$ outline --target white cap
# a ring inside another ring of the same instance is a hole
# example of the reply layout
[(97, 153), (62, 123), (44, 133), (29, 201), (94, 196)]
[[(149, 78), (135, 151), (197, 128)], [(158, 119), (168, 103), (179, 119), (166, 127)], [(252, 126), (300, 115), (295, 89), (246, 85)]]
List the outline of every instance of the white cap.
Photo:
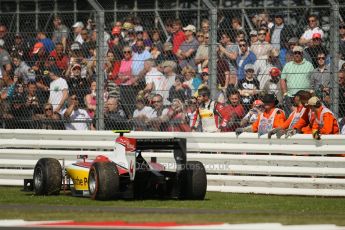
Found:
[(134, 29), (135, 32), (143, 32), (143, 27), (139, 25), (137, 26), (135, 26)]
[(196, 27), (193, 25), (186, 25), (188, 26), (184, 27), (183, 28), (184, 31), (189, 30), (193, 32), (194, 34), (196, 31)]
[(77, 22), (72, 26), (73, 28), (82, 27), (83, 29), (84, 25), (82, 22), (79, 21)]

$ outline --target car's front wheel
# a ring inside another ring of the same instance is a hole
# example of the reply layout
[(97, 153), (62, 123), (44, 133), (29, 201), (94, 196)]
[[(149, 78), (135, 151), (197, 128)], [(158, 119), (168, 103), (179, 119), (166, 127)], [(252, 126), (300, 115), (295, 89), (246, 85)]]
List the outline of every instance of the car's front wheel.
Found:
[(34, 191), (35, 195), (59, 195), (62, 183), (62, 169), (61, 165), (59, 161), (53, 158), (41, 158), (36, 164), (34, 170), (33, 180), (34, 182)]
[(89, 173), (88, 183), (89, 191), (91, 198), (97, 200), (110, 200), (116, 198), (118, 194), (119, 188), (119, 174), (115, 163), (111, 162), (95, 162), (91, 167)]

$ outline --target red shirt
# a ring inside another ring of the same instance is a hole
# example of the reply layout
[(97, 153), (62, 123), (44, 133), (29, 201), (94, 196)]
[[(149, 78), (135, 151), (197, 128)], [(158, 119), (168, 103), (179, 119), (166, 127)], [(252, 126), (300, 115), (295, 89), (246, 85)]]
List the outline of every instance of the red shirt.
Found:
[(181, 31), (176, 32), (173, 36), (172, 45), (173, 43), (173, 50), (172, 50), (175, 55), (181, 45), (186, 39), (186, 37), (183, 31), (179, 30)]
[[(236, 119), (240, 119), (245, 115), (245, 111), (242, 105), (240, 104), (234, 106), (231, 104), (227, 104), (229, 105), (222, 105), (216, 106), (216, 111), (218, 112), (220, 119), (221, 117), (219, 128), (222, 127), (222, 132), (226, 132), (235, 131), (239, 126), (239, 122), (236, 122), (235, 118)], [(229, 126), (228, 123), (229, 121), (233, 121), (235, 123)]]
[(55, 62), (58, 68), (62, 70), (67, 70), (68, 66), (69, 60), (68, 56), (64, 54), (63, 55), (59, 57), (54, 49), (50, 54), (50, 56), (55, 58)]

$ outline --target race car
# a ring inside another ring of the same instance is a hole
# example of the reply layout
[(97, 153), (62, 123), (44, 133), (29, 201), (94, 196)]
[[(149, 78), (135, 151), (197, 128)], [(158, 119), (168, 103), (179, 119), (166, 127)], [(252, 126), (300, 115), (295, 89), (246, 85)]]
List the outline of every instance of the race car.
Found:
[[(201, 162), (195, 161), (187, 161), (186, 150), (186, 139), (182, 138), (162, 139), (137, 139), (125, 137), (121, 131), (120, 136), (116, 139), (113, 153), (107, 156), (103, 155), (98, 155), (94, 160), (89, 160), (85, 155), (80, 156), (81, 159), (70, 165), (62, 167), (58, 159), (50, 158), (43, 158), (39, 159), (35, 166), (34, 170), (33, 179), (26, 179), (24, 184), (32, 184), (31, 189), (37, 195), (58, 195), (62, 189), (70, 189), (73, 196), (77, 196), (90, 197), (96, 200), (107, 200), (129, 198), (139, 199), (146, 198), (171, 198), (201, 200), (205, 197), (207, 184), (205, 168)], [(154, 158), (149, 162), (143, 158), (141, 152), (147, 150), (173, 150), (173, 154), (176, 164), (176, 171), (166, 171), (164, 165), (155, 162)]]

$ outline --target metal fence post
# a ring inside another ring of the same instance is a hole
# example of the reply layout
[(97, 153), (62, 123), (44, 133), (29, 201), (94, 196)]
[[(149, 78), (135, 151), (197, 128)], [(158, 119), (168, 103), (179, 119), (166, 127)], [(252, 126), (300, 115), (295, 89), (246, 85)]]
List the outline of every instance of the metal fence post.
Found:
[(96, 126), (97, 130), (104, 130), (104, 114), (103, 110), (104, 106), (104, 101), (103, 97), (104, 93), (104, 59), (105, 55), (104, 50), (104, 26), (105, 22), (104, 17), (104, 10), (102, 6), (95, 0), (88, 0), (91, 6), (96, 10), (97, 16), (96, 26), (97, 34), (97, 38), (96, 51), (97, 55), (96, 64), (96, 72), (97, 90), (96, 95), (97, 99), (96, 110)]
[(211, 94), (213, 99), (216, 96), (217, 92), (217, 9), (215, 5), (211, 2), (208, 0), (203, 0), (204, 4), (208, 7), (210, 14), (210, 32), (209, 39), (210, 37), (209, 50), (209, 61), (208, 65), (210, 77)]
[(331, 105), (331, 109), (336, 116), (338, 116), (339, 110), (339, 90), (338, 77), (339, 55), (339, 6), (337, 2), (333, 0), (329, 0), (329, 1), (331, 5), (331, 16), (330, 21), (331, 19), (330, 42), (330, 50), (331, 60), (330, 67), (331, 75), (333, 80), (331, 82), (331, 97), (332, 101)]

